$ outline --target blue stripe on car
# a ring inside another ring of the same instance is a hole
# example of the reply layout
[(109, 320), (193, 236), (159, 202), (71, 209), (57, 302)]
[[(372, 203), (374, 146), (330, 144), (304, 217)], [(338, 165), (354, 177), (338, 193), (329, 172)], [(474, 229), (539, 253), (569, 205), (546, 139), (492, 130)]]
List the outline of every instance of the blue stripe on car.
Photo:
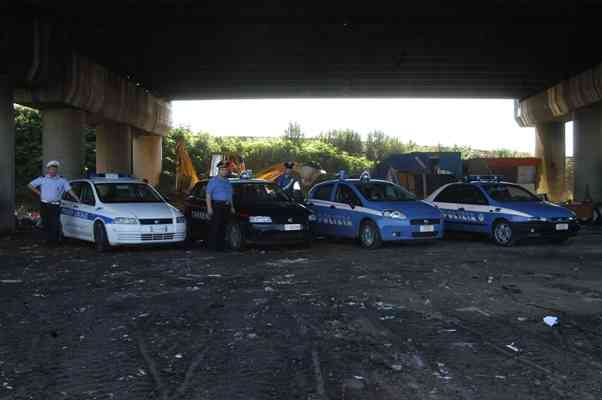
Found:
[(101, 219), (104, 223), (109, 224), (113, 223), (113, 219), (102, 215), (79, 210), (75, 210), (71, 208), (65, 207), (61, 207), (61, 214), (77, 218), (93, 221), (97, 219)]

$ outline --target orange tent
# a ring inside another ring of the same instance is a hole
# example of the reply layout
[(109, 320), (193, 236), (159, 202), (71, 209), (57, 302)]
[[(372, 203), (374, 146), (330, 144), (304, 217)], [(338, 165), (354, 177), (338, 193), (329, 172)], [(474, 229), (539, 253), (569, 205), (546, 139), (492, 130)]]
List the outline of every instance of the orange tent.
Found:
[(176, 189), (180, 192), (188, 192), (199, 180), (199, 179), (190, 157), (186, 149), (185, 144), (182, 138), (178, 138), (176, 142)]

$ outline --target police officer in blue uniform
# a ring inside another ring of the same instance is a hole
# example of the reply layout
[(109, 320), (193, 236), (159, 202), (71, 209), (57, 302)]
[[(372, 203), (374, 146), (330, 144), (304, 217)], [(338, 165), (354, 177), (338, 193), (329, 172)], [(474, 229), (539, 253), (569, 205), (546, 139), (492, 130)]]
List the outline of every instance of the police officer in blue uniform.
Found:
[(294, 163), (289, 161), (284, 163), (285, 169), (284, 174), (280, 175), (276, 180), (276, 184), (282, 188), (288, 195), (293, 196), (295, 188), (295, 184), (297, 180), (293, 174)]
[(235, 214), (233, 202), (233, 187), (227, 177), (230, 173), (227, 162), (222, 161), (217, 164), (219, 170), (218, 175), (211, 178), (207, 186), (206, 193), (206, 203), (208, 215), (210, 219), (209, 226), (208, 246), (210, 250), (219, 251), (223, 251), (225, 247), (225, 228), (228, 218), (228, 213)]
[(60, 218), (60, 202), (65, 192), (69, 192), (77, 202), (81, 202), (77, 194), (72, 191), (69, 182), (58, 174), (58, 169), (61, 164), (57, 161), (51, 161), (46, 165), (47, 173), (44, 177), (39, 177), (30, 182), (28, 186), (30, 190), (39, 196), (41, 202), (40, 208), (43, 227), (46, 233), (47, 244), (52, 245), (57, 245), (59, 240)]

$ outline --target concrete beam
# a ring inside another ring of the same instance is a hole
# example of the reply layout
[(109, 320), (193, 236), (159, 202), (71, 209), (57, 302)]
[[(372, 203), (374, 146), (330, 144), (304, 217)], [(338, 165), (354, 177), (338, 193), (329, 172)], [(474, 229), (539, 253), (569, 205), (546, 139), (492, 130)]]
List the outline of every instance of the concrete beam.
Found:
[(153, 185), (158, 185), (160, 176), (162, 169), (162, 136), (138, 133), (134, 135), (133, 142), (133, 171), (135, 176), (146, 179)]
[(565, 134), (564, 123), (544, 123), (536, 125), (536, 137), (535, 156), (542, 159), (540, 175), (537, 191), (540, 193), (548, 193), (548, 198), (552, 201), (562, 201), (566, 200), (567, 194), (565, 184)]
[(132, 129), (127, 125), (107, 121), (96, 127), (96, 172), (100, 173), (109, 172), (128, 174), (132, 173)]
[(82, 176), (84, 164), (84, 146), (86, 123), (85, 113), (79, 110), (67, 108), (53, 109), (42, 110), (42, 123), (43, 165), (43, 169), (48, 161), (53, 160), (57, 160), (61, 162), (60, 174), (65, 177), (70, 179)]
[(87, 58), (79, 55), (70, 53), (67, 57), (54, 60), (53, 68), (61, 70), (49, 82), (19, 89), (15, 91), (15, 95), (17, 103), (37, 108), (54, 107), (58, 104), (83, 110), (96, 115), (103, 119), (126, 124), (143, 131), (158, 135), (167, 135), (171, 126), (172, 111), (170, 102), (154, 96), (134, 82), (116, 74)]
[(574, 115), (574, 149), (575, 171), (575, 199), (580, 201), (585, 200), (589, 197), (596, 202), (602, 201), (602, 101), (591, 106), (577, 110)]
[(0, 213), (0, 236), (14, 231), (15, 189), (15, 136), (13, 94), (13, 81), (7, 76), (0, 76), (0, 172)]
[(602, 101), (602, 63), (595, 67), (585, 71), (566, 80), (535, 95), (518, 102), (515, 115), (516, 120), (519, 125), (525, 127), (547, 122), (569, 120), (572, 112), (579, 109), (596, 103)]

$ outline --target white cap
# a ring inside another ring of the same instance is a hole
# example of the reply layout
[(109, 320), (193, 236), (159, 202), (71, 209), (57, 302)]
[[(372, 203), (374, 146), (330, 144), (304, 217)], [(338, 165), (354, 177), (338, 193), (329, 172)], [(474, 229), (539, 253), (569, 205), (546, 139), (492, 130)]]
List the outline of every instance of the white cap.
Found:
[(49, 161), (46, 165), (47, 168), (54, 167), (60, 167), (60, 162), (56, 160), (51, 160), (53, 161)]

